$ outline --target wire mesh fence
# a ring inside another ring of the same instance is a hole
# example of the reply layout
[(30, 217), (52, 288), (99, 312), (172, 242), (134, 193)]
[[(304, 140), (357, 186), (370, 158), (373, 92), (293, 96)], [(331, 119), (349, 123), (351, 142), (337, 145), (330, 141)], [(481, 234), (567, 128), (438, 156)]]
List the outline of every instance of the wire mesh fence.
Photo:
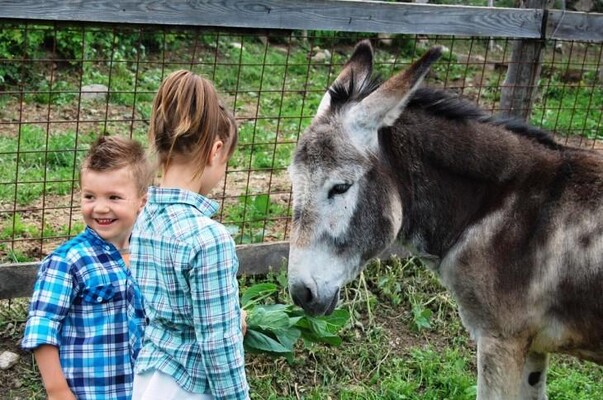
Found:
[[(225, 104), (234, 112), (240, 131), (240, 144), (228, 167), (224, 182), (211, 195), (223, 205), (217, 218), (230, 229), (238, 244), (279, 241), (288, 239), (290, 208), (290, 186), (286, 169), (295, 144), (312, 117), (324, 93), (360, 38), (371, 38), (376, 48), (375, 71), (385, 77), (403, 68), (433, 44), (445, 45), (446, 54), (427, 78), (427, 84), (452, 90), (494, 113), (499, 113), (501, 92), (509, 66), (514, 40), (420, 35), (384, 35), (319, 31), (271, 31), (154, 27), (127, 25), (81, 25), (57, 23), (2, 23), (0, 33), (0, 263), (38, 260), (60, 243), (84, 229), (79, 213), (78, 166), (90, 143), (100, 135), (127, 135), (145, 143), (152, 98), (162, 79), (173, 70), (186, 68), (213, 80)], [(546, 41), (539, 81), (531, 82), (539, 89), (531, 109), (531, 122), (559, 135), (561, 141), (596, 148), (603, 133), (602, 43)]]

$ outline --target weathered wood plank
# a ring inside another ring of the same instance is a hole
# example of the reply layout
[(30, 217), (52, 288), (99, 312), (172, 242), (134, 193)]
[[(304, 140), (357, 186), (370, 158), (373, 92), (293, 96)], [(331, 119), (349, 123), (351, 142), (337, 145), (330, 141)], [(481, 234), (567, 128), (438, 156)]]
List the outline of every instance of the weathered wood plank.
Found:
[[(505, 80), (502, 86), (501, 91), (500, 109), (502, 114), (511, 117), (516, 117), (528, 121), (532, 110), (533, 100), (536, 94), (542, 66), (542, 60), (544, 52), (544, 41), (539, 39), (525, 39), (523, 40), (514, 41), (512, 54)], [(547, 0), (524, 0), (525, 7), (538, 8), (546, 7)]]
[(547, 38), (565, 40), (592, 41), (603, 42), (603, 14), (597, 13), (589, 13), (571, 12), (559, 10), (550, 10), (547, 22)]
[(0, 266), (0, 300), (30, 296), (32, 292), (39, 263), (22, 263), (20, 264), (12, 264)]
[[(288, 256), (289, 246), (289, 242), (277, 242), (269, 243), (237, 246), (237, 254), (240, 263), (239, 274), (254, 275), (260, 275), (265, 274), (271, 271), (278, 272), (280, 268), (286, 266), (286, 261)], [(28, 263), (12, 264), (0, 265), (0, 300), (31, 296), (33, 289), (39, 264), (38, 262)], [(384, 258), (388, 258), (394, 255), (403, 257), (409, 255), (400, 245), (396, 244), (382, 254)]]
[[(268, 273), (270, 270), (278, 271), (286, 260), (288, 256), (288, 242), (279, 242), (262, 244), (237, 246), (237, 255), (240, 263), (239, 274), (256, 275)], [(39, 265), (38, 261), (33, 263), (24, 263), (0, 265), (0, 300), (14, 298), (31, 296)]]
[(375, 1), (331, 0), (238, 0), (204, 1), (161, 0), (153, 1), (127, 0), (117, 2), (104, 0), (73, 1), (51, 0), (5, 0), (0, 3), (0, 19), (18, 19), (48, 21), (123, 23), (184, 26), (202, 26), (242, 28), (324, 30), (355, 32), (393, 33), (535, 38), (540, 37), (542, 10), (475, 7), (398, 3)]

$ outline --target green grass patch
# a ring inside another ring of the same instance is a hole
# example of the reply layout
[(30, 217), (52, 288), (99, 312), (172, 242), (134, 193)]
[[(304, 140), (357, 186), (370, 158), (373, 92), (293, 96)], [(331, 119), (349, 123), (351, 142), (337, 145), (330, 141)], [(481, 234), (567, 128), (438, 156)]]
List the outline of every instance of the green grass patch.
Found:
[[(338, 346), (321, 343), (295, 341), (289, 358), (268, 352), (246, 353), (246, 369), (253, 399), (277, 399), (282, 400), (313, 399), (317, 400), (332, 399), (367, 400), (390, 399), (437, 400), (441, 399), (460, 400), (474, 399), (476, 394), (475, 347), (460, 324), (454, 304), (433, 275), (416, 259), (395, 259), (372, 262), (359, 279), (346, 287), (341, 308), (348, 310), (351, 319), (336, 335), (342, 339)], [(570, 358), (553, 355), (548, 378), (550, 398), (588, 400), (601, 398), (603, 394), (603, 370), (600, 366)], [(286, 288), (286, 273), (280, 272), (263, 276), (240, 277), (242, 301), (247, 307), (268, 310), (264, 305), (276, 304), (291, 305)], [(23, 387), (8, 393), (19, 393), (23, 398), (44, 399), (41, 383), (32, 359), (24, 355), (16, 371), (10, 373), (18, 375)], [(21, 335), (26, 313), (26, 304), (8, 311), (0, 307), (0, 340), (16, 343)], [(276, 314), (263, 313), (260, 324), (272, 332), (284, 327), (290, 328), (290, 313), (283, 319), (281, 314), (274, 322), (267, 322)], [(431, 310), (430, 326), (417, 327), (412, 307), (413, 300)], [(399, 291), (396, 285), (396, 281), (403, 284)]]
[(237, 202), (233, 204), (227, 204), (224, 208), (224, 217), (223, 222), (234, 238), (237, 244), (242, 244), (261, 243), (270, 227), (276, 220), (286, 214), (287, 209), (271, 200), (269, 194), (258, 194), (256, 195), (246, 195), (240, 196)]
[(39, 198), (43, 193), (50, 194), (64, 195), (72, 192), (73, 187), (79, 176), (79, 165), (87, 149), (96, 136), (83, 134), (78, 136), (73, 132), (50, 135), (41, 127), (34, 125), (23, 125), (18, 137), (5, 136), (0, 138), (0, 154), (4, 155), (0, 159), (0, 199), (14, 201), (19, 204), (27, 204)]
[(545, 88), (541, 101), (535, 105), (532, 115), (532, 120), (534, 124), (541, 126), (545, 129), (567, 135), (576, 134), (591, 139), (603, 140), (603, 121), (600, 107), (595, 106), (603, 104), (603, 89), (600, 85), (588, 87), (569, 86), (557, 84), (552, 84)]

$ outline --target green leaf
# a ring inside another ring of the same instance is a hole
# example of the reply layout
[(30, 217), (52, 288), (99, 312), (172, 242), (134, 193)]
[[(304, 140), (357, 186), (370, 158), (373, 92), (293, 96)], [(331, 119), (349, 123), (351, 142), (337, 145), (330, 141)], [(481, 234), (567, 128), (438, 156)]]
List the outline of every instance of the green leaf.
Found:
[(295, 328), (289, 329), (275, 332), (277, 339), (283, 346), (293, 350), (294, 345), (298, 341), (302, 334), (300, 330)]
[(241, 298), (241, 303), (245, 309), (250, 304), (256, 303), (260, 300), (267, 298), (273, 294), (278, 291), (277, 285), (273, 283), (260, 283), (252, 286), (247, 289), (244, 293)]
[(283, 304), (275, 304), (273, 305), (257, 306), (249, 310), (247, 316), (247, 322), (248, 328), (256, 328), (269, 331), (277, 329), (289, 328), (292, 324), (291, 324), (289, 316), (287, 312), (288, 306)]
[(327, 329), (332, 333), (336, 333), (347, 324), (350, 318), (350, 314), (348, 310), (344, 309), (336, 309), (330, 316), (326, 317), (321, 317), (321, 319), (324, 319), (327, 324)]
[(282, 353), (290, 353), (292, 352), (291, 348), (287, 348), (276, 340), (261, 332), (248, 328), (247, 332), (244, 339), (244, 345), (248, 350), (281, 354)]
[(332, 334), (324, 335), (319, 335), (313, 332), (309, 331), (302, 331), (302, 336), (304, 340), (314, 343), (326, 343), (331, 345), (336, 346), (340, 345), (342, 341), (340, 337), (336, 335)]
[(266, 194), (260, 194), (255, 197), (253, 201), (253, 207), (258, 216), (264, 216), (268, 214), (268, 211), (270, 203), (270, 199), (268, 195)]
[(350, 319), (350, 315), (348, 311), (344, 309), (336, 309), (332, 314), (328, 316), (314, 317), (303, 314), (303, 311), (299, 312), (304, 315), (304, 318), (298, 322), (296, 326), (311, 330), (319, 335), (324, 334), (333, 334), (338, 332)]
[(417, 306), (413, 307), (413, 319), (415, 326), (417, 330), (427, 329), (431, 329), (431, 320), (433, 312), (429, 309), (424, 308), (418, 304)]

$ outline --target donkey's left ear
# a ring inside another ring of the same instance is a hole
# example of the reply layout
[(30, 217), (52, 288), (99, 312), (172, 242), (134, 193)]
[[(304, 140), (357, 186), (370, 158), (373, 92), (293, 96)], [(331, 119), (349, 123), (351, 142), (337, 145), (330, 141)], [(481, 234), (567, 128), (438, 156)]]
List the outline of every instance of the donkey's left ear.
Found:
[[(381, 128), (393, 125), (400, 116), (409, 100), (425, 78), (432, 64), (442, 56), (442, 47), (438, 46), (430, 49), (407, 69), (390, 78), (376, 90), (360, 102), (350, 109), (348, 114), (350, 123), (357, 129), (351, 129), (352, 132), (376, 132)], [(377, 148), (377, 138), (375, 133), (374, 137), (355, 138), (370, 148)]]
[[(373, 48), (369, 40), (365, 39), (356, 44), (353, 54), (343, 67), (342, 70), (330, 87), (337, 85), (351, 88), (357, 91), (361, 88), (363, 84), (372, 74)], [(324, 113), (329, 109), (331, 101), (332, 100), (328, 89), (321, 101), (316, 114), (318, 116)], [(353, 96), (354, 92), (349, 95)]]

